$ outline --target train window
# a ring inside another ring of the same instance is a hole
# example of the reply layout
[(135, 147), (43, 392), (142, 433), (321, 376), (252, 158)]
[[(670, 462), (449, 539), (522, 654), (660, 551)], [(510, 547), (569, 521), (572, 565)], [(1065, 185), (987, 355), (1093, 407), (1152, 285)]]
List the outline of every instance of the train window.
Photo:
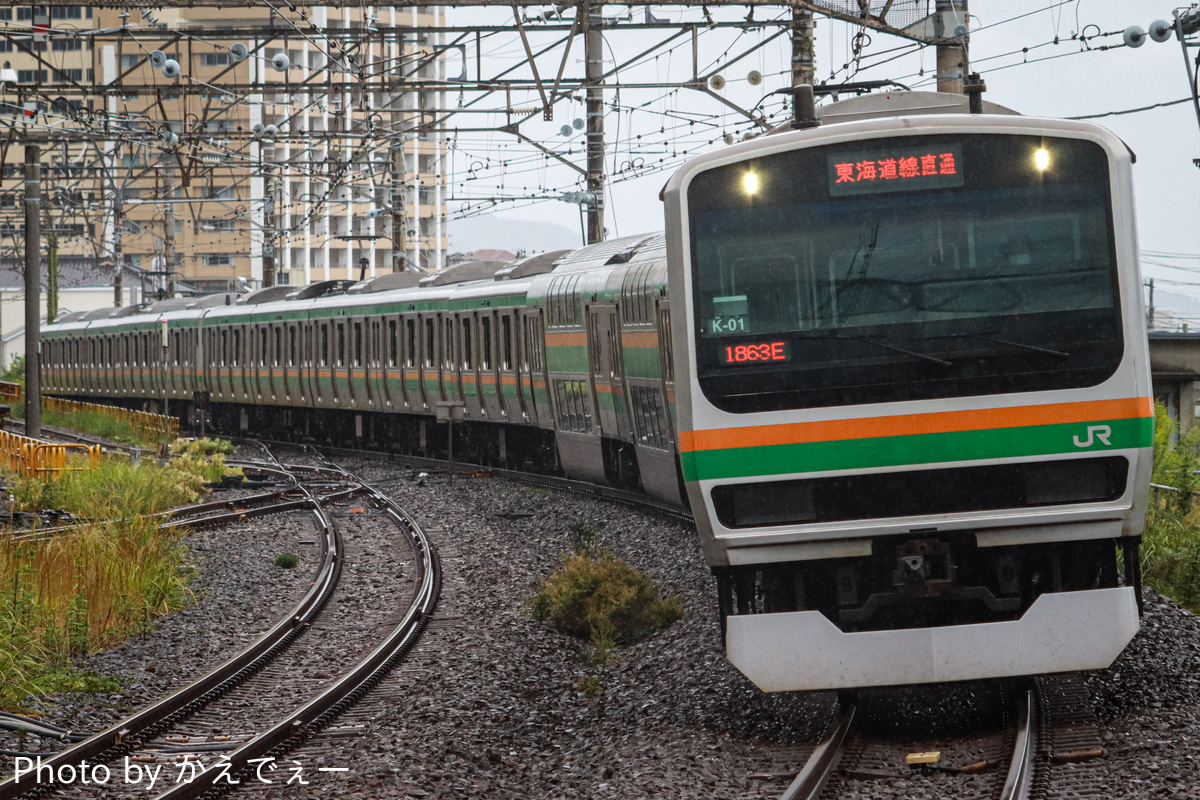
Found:
[(480, 363), (481, 369), (487, 370), (491, 369), (492, 333), (491, 323), (492, 321), (490, 317), (484, 317), (480, 319)]
[(297, 334), (297, 330), (295, 326), (289, 326), (289, 349), (288, 366), (296, 366)]
[(504, 315), (500, 317), (501, 325), (501, 368), (506, 371), (512, 371), (512, 353), (513, 349), (512, 334), (512, 318), (508, 315)]
[(390, 320), (388, 324), (389, 350), (389, 357), (388, 362), (389, 366), (393, 367), (397, 366), (399, 346), (398, 338), (399, 332), (397, 320)]
[(652, 387), (634, 385), (629, 388), (637, 437), (640, 445), (661, 449), (668, 449), (670, 445), (669, 431), (666, 423), (665, 410), (658, 387)]
[(461, 320), (462, 326), (462, 364), (464, 369), (469, 370), (473, 369), (473, 352), (472, 329), (472, 321), (470, 317), (465, 317)]
[(346, 345), (345, 324), (341, 322), (336, 324), (336, 347), (334, 357), (337, 366), (344, 366), (346, 358)]
[(455, 336), (453, 320), (446, 318), (444, 326), (443, 353), (443, 364), (445, 369), (450, 370), (454, 368), (454, 346)]
[(362, 366), (364, 362), (363, 359), (363, 331), (361, 322), (355, 322), (353, 325), (353, 366)]
[(243, 339), (241, 327), (235, 327), (233, 333), (233, 342), (232, 357), (233, 365), (236, 366), (250, 363), (243, 351)]
[(228, 331), (221, 329), (220, 334), (221, 349), (220, 356), (220, 364), (223, 366), (229, 364), (228, 343)]
[(553, 382), (556, 403), (558, 428), (563, 431), (577, 433), (589, 433), (593, 430), (589, 388), (586, 381), (557, 380)]
[(329, 353), (329, 327), (327, 323), (320, 324), (320, 366), (328, 366), (330, 362)]
[(278, 327), (273, 327), (274, 351), (273, 366), (280, 366), (283, 361), (283, 333), (282, 328)]

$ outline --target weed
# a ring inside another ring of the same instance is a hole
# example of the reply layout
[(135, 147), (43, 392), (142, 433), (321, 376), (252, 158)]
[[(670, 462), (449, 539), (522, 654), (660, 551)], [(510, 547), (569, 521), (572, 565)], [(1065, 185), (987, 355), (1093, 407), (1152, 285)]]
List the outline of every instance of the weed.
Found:
[(599, 695), (602, 690), (602, 686), (600, 678), (595, 675), (589, 675), (579, 681), (577, 685), (579, 689), (586, 697), (593, 698)]
[(595, 545), (595, 531), (592, 525), (585, 519), (577, 516), (568, 523), (568, 542), (572, 552), (577, 554), (590, 552)]
[(275, 558), (274, 563), (275, 566), (287, 569), (295, 568), (299, 562), (298, 556), (291, 553), (281, 553)]
[(566, 557), (564, 567), (542, 582), (532, 602), (531, 613), (535, 619), (549, 622), (562, 631), (586, 639), (614, 643), (630, 643), (672, 623), (683, 615), (682, 603), (676, 598), (660, 599), (658, 588), (651, 579), (605, 550), (596, 550)]

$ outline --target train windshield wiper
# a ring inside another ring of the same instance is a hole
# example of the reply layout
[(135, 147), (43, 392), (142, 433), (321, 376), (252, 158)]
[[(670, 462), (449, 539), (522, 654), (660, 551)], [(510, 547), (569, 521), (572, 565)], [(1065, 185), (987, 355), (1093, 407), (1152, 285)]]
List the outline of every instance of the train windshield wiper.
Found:
[(802, 335), (795, 338), (802, 339), (832, 339), (856, 341), (866, 343), (946, 367), (954, 367), (953, 363), (930, 355), (914, 351), (868, 338), (843, 334), (824, 334), (812, 336)]
[(1062, 358), (1070, 357), (1069, 353), (1039, 346), (1015, 342), (986, 335), (972, 334), (952, 334), (943, 336), (924, 337), (921, 341), (933, 339), (952, 339), (971, 338), (1003, 345), (1019, 349), (1056, 356)]

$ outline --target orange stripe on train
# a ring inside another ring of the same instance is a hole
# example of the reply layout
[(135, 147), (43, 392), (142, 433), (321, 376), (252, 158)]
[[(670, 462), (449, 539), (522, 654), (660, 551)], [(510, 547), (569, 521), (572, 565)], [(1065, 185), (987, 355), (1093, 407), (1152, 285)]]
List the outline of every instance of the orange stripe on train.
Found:
[(1088, 421), (1153, 417), (1153, 398), (1143, 397), (1124, 399), (903, 415), (857, 419), (850, 419), (680, 432), (680, 449), (684, 452), (928, 434), (1072, 423)]

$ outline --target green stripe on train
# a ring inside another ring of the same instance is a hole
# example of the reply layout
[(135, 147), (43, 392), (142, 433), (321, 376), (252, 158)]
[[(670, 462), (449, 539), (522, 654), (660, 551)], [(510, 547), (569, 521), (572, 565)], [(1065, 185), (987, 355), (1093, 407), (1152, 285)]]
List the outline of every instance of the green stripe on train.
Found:
[[(1104, 421), (878, 438), (723, 449), (683, 453), (681, 457), (685, 481), (695, 481), (852, 469), (862, 469), (947, 462), (1026, 457), (1147, 447), (1153, 444), (1153, 418), (1139, 418)], [(1108, 427), (1107, 446), (1100, 435), (1099, 426)]]

